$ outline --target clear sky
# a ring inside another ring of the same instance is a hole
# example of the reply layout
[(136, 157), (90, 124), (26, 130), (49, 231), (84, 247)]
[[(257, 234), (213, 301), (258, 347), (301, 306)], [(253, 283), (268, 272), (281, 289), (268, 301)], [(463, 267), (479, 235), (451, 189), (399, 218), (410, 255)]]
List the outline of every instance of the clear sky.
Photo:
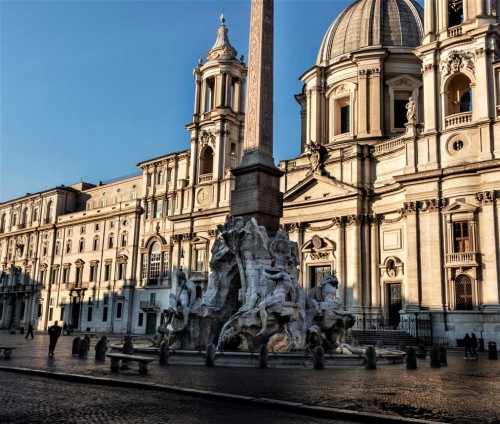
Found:
[[(194, 101), (194, 81), (192, 72), (198, 61), (215, 42), (221, 11), (225, 14), (231, 44), (247, 58), (250, 0), (204, 1), (72, 1), (16, 1), (0, 0), (0, 202), (64, 184), (68, 185), (81, 181), (96, 183), (138, 172), (137, 162), (189, 148), (189, 135), (183, 126), (191, 121)], [(301, 91), (300, 75), (313, 66), (324, 34), (335, 18), (352, 1), (346, 0), (275, 0), (275, 27), (274, 156), (276, 162), (296, 156), (300, 148), (300, 126), (299, 107), (293, 96)]]

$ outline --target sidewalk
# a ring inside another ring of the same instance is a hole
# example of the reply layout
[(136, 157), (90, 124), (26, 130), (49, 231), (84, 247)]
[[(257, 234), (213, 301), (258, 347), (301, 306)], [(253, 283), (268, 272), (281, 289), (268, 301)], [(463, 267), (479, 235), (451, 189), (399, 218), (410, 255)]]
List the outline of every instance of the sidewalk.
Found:
[[(130, 384), (160, 385), (174, 387), (190, 394), (220, 396), (236, 400), (265, 402), (269, 398), (280, 402), (272, 403), (279, 408), (290, 408), (299, 405), (317, 412), (324, 408), (354, 411), (350, 419), (357, 421), (374, 422), (369, 415), (360, 415), (355, 413), (381, 414), (401, 420), (414, 419), (454, 423), (500, 423), (500, 361), (488, 360), (486, 354), (480, 354), (480, 361), (464, 361), (462, 352), (448, 352), (448, 367), (430, 368), (428, 359), (419, 361), (417, 370), (406, 370), (404, 364), (378, 366), (377, 370), (369, 371), (361, 367), (335, 367), (320, 371), (303, 368), (268, 368), (204, 367), (202, 360), (199, 366), (168, 365), (160, 366), (157, 361), (150, 363), (148, 375), (140, 375), (135, 369), (114, 374), (109, 371), (109, 359), (104, 364), (94, 360), (96, 338), (92, 339), (88, 359), (71, 356), (72, 341), (76, 335), (60, 337), (53, 359), (48, 357), (48, 335), (35, 333), (35, 340), (25, 340), (23, 335), (0, 334), (0, 345), (11, 345), (16, 347), (10, 360), (0, 359), (0, 370), (19, 368), (60, 374), (61, 379), (67, 374), (89, 377), (88, 383), (111, 384), (122, 386)], [(120, 337), (111, 335), (111, 343), (119, 341)]]

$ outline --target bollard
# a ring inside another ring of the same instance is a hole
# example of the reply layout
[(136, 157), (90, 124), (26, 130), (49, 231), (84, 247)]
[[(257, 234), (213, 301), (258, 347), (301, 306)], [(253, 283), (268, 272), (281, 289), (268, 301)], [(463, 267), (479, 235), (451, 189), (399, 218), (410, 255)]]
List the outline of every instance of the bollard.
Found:
[(169, 349), (168, 343), (165, 341), (163, 341), (160, 347), (160, 353), (159, 364), (162, 365), (168, 365)]
[(376, 348), (380, 349), (384, 349), (385, 348), (384, 343), (382, 340), (379, 340), (376, 345)]
[(406, 351), (406, 369), (417, 369), (417, 359), (416, 352), (415, 348), (411, 347), (409, 347)]
[(430, 355), (430, 366), (434, 368), (440, 367), (441, 366), (440, 357), (439, 348), (435, 346), (435, 347), (432, 348)]
[(370, 346), (366, 348), (365, 355), (365, 368), (368, 369), (373, 370), (371, 369), (376, 369), (376, 352), (374, 347)]
[(321, 370), (325, 368), (325, 355), (324, 348), (321, 346), (316, 346), (313, 351), (313, 368), (316, 370)]
[(81, 338), (79, 337), (75, 337), (73, 341), (72, 348), (72, 355), (78, 355), (79, 353), (79, 349), (81, 341)]
[(105, 354), (107, 350), (107, 340), (106, 336), (102, 336), (100, 340), (96, 343), (95, 350), (95, 359), (98, 360), (105, 360)]
[(210, 367), (215, 366), (215, 359), (216, 349), (214, 344), (211, 343), (207, 345), (206, 350), (205, 361), (205, 365)]
[(416, 355), (418, 359), (425, 359), (427, 354), (427, 351), (424, 344), (423, 343), (419, 343), (417, 347)]
[(90, 348), (91, 340), (89, 335), (85, 335), (84, 339), (87, 341), (87, 350), (91, 349)]
[(261, 344), (259, 348), (259, 367), (262, 368), (267, 368), (268, 366), (268, 353), (267, 344)]
[(493, 360), (497, 360), (498, 358), (497, 348), (497, 344), (494, 342), (489, 342), (488, 345), (488, 359)]
[(88, 349), (88, 344), (86, 338), (82, 339), (79, 346), (78, 357), (87, 357)]
[(439, 354), (440, 362), (441, 366), (447, 366), (447, 352), (445, 347), (443, 346), (442, 345), (439, 349)]

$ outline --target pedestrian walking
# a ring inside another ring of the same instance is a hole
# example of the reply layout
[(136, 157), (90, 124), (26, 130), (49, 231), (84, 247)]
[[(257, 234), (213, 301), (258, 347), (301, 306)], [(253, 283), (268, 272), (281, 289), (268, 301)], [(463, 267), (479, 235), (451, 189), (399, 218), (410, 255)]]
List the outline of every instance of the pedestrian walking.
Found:
[(464, 342), (464, 359), (468, 359), (468, 354), (471, 353), (471, 338), (469, 334), (467, 332), (463, 340)]
[(65, 335), (69, 335), (67, 333), (68, 328), (68, 324), (65, 322), (64, 321), (63, 328), (63, 336)]
[(478, 360), (477, 348), (478, 346), (478, 340), (474, 332), (471, 335), (471, 355), (472, 359), (474, 359)]
[(58, 321), (55, 321), (53, 326), (49, 327), (48, 332), (50, 337), (49, 352), (49, 356), (54, 356), (54, 350), (62, 331), (62, 327), (58, 326)]
[(28, 325), (26, 337), (25, 335), (25, 339), (28, 339), (28, 337), (30, 334), (32, 339), (34, 338), (33, 331), (33, 326), (31, 320)]

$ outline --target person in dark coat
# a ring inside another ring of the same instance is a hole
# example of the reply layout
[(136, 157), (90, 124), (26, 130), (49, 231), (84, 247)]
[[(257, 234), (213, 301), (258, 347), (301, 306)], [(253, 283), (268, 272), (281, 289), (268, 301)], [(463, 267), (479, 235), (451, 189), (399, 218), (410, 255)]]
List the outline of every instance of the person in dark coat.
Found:
[(50, 339), (49, 350), (49, 356), (54, 356), (54, 350), (62, 331), (62, 327), (58, 326), (58, 321), (55, 321), (53, 326), (49, 327), (48, 331)]
[(28, 325), (27, 333), (25, 339), (28, 339), (28, 337), (30, 334), (32, 339), (34, 338), (33, 331), (33, 326), (31, 320)]
[(474, 332), (471, 335), (471, 355), (472, 359), (478, 359), (477, 349), (478, 345), (478, 340)]
[(66, 335), (67, 335), (68, 326), (66, 322), (64, 322), (63, 327), (63, 336)]
[(464, 359), (467, 359), (468, 357), (468, 353), (471, 352), (471, 346), (472, 348), (471, 342), (471, 338), (467, 332), (463, 340), (464, 342)]

